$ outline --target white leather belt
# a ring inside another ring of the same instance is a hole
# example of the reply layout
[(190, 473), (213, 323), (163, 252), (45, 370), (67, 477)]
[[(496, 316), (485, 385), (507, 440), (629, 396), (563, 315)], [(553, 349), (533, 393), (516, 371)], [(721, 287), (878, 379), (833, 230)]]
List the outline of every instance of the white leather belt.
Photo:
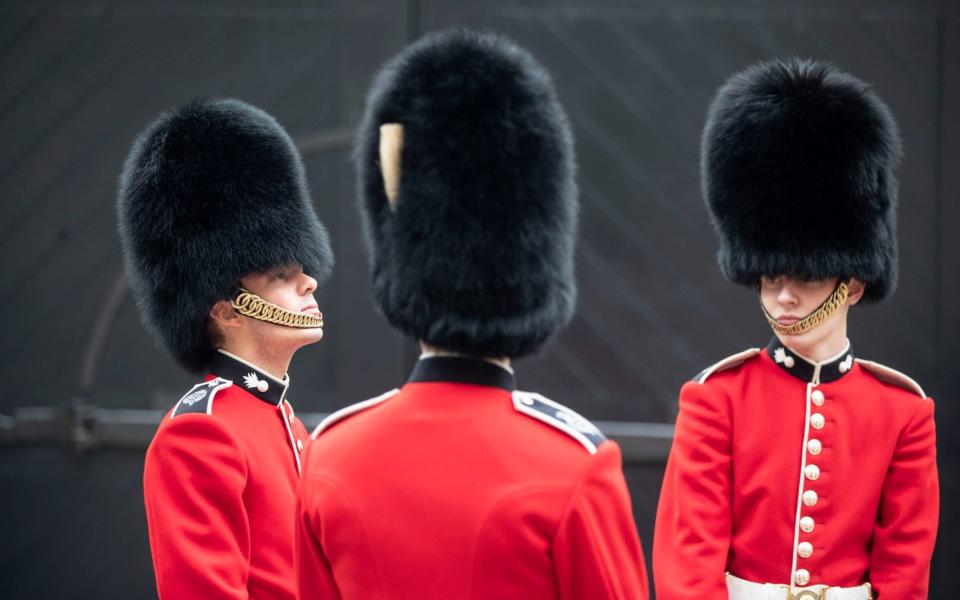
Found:
[(847, 588), (831, 587), (820, 585), (805, 587), (792, 587), (782, 584), (756, 583), (727, 574), (727, 586), (730, 600), (871, 600), (872, 596), (870, 583), (865, 583), (856, 587)]

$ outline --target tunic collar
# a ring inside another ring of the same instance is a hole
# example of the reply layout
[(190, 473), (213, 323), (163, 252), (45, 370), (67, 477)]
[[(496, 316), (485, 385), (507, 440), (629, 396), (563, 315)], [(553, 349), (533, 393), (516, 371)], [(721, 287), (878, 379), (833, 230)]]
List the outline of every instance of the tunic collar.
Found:
[(220, 349), (214, 355), (209, 368), (211, 373), (216, 376), (231, 380), (237, 386), (259, 399), (270, 404), (277, 406), (281, 405), (289, 386), (290, 380), (289, 376), (285, 374), (282, 380), (276, 378), (254, 364), (224, 350)]
[(812, 382), (827, 383), (838, 380), (852, 370), (854, 357), (849, 340), (847, 340), (845, 349), (839, 354), (826, 360), (818, 362), (807, 358), (795, 352), (781, 343), (775, 335), (768, 345), (766, 351), (775, 364), (787, 373), (806, 382)]
[(479, 358), (460, 356), (427, 355), (421, 357), (416, 364), (407, 383), (428, 382), (454, 382), (494, 387), (498, 387), (511, 392), (516, 389), (516, 379), (513, 370)]

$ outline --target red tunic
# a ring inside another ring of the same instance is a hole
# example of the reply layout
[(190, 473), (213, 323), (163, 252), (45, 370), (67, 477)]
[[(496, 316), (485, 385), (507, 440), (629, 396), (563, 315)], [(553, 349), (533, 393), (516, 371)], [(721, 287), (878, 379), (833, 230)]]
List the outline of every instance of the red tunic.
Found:
[(535, 599), (647, 599), (645, 567), (623, 475), (619, 448), (580, 416), (537, 395), (511, 391), (514, 378), (504, 369), (482, 361), (462, 358), (421, 358), (409, 383), (399, 389), (331, 416), (320, 427), (306, 454), (298, 501), (296, 565), (301, 598), (362, 600)]
[(219, 355), (205, 383), (194, 387), (165, 417), (147, 451), (144, 474), (144, 492), (152, 555), (160, 599), (174, 600), (201, 599), (295, 598), (293, 555), (295, 492), (299, 477), (299, 448), (310, 438), (285, 397), (288, 380), (279, 381), (248, 364)]
[(898, 372), (867, 361), (854, 361), (850, 350), (817, 366), (773, 342), (766, 351), (752, 350), (722, 362), (682, 387), (675, 436), (660, 498), (654, 540), (654, 577), (658, 600), (727, 598), (724, 572), (759, 583), (852, 587), (870, 581), (881, 600), (926, 599), (930, 562), (939, 517), (933, 403), (913, 381)]

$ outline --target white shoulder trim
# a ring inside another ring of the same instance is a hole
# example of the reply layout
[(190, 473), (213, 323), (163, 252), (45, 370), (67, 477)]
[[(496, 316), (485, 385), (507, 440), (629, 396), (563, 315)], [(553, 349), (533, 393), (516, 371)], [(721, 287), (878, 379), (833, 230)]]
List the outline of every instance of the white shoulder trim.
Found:
[(585, 418), (574, 411), (537, 393), (518, 391), (514, 391), (512, 397), (515, 410), (562, 431), (584, 446), (590, 454), (596, 454), (597, 448), (606, 438), (596, 426)]
[(693, 379), (702, 384), (714, 373), (737, 366), (761, 352), (760, 348), (752, 348), (727, 357), (704, 370)]
[(894, 385), (915, 393), (924, 398), (927, 397), (921, 386), (913, 379), (901, 372), (881, 364), (875, 362), (857, 358), (855, 362), (859, 364), (880, 381)]
[(382, 403), (401, 391), (396, 388), (385, 393), (373, 398), (359, 402), (336, 411), (330, 414), (321, 421), (310, 435), (313, 440), (321, 433), (331, 426), (347, 417)]

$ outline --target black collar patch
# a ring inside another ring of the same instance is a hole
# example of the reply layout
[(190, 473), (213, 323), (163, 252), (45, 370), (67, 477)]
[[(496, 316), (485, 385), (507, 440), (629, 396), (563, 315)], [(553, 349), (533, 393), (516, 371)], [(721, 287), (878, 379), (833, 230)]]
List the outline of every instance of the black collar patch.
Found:
[(279, 380), (250, 363), (238, 357), (220, 350), (214, 356), (209, 367), (212, 375), (226, 379), (232, 380), (235, 385), (263, 401), (276, 406), (280, 405), (284, 398), (289, 385), (289, 376), (285, 375), (283, 380)]
[(818, 377), (819, 383), (829, 383), (840, 379), (852, 369), (854, 358), (852, 347), (848, 344), (847, 349), (839, 355), (829, 360), (817, 363), (798, 354), (782, 344), (775, 335), (765, 350), (770, 358), (784, 371), (797, 378), (810, 383)]
[(494, 387), (498, 387), (511, 392), (516, 389), (516, 380), (515, 375), (505, 368), (482, 359), (469, 357), (451, 356), (432, 356), (422, 358), (417, 362), (407, 383), (428, 382), (451, 382), (471, 384)]

